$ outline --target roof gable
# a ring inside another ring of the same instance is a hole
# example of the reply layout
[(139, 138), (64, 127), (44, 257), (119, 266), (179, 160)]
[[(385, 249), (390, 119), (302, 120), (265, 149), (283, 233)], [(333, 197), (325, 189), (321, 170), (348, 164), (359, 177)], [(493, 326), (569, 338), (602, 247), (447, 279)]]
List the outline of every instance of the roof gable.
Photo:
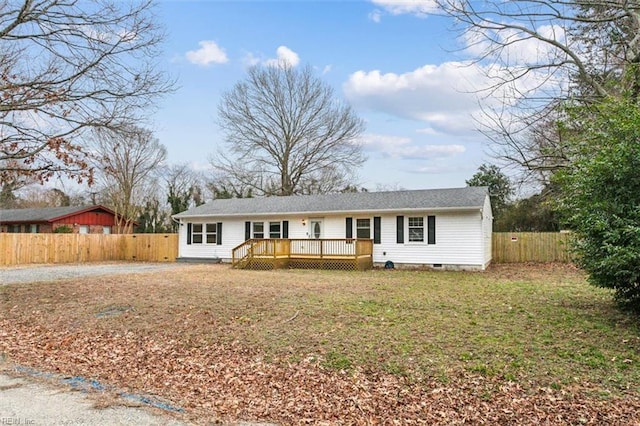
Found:
[(455, 209), (460, 210), (479, 208), (483, 208), (488, 191), (486, 187), (467, 187), (461, 188), (376, 192), (344, 193), (317, 195), (249, 198), (241, 199), (219, 199), (175, 215), (175, 218), (218, 216), (263, 215), (272, 214), (373, 212), (419, 210)]

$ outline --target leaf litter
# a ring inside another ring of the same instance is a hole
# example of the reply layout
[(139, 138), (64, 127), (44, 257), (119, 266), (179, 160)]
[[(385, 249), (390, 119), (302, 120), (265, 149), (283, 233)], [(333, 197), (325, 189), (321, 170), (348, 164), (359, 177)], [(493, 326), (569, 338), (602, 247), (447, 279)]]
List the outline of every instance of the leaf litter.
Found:
[[(156, 309), (162, 295), (151, 296), (147, 288), (117, 279), (103, 279), (67, 282), (54, 286), (30, 288), (26, 285), (3, 290), (0, 323), (0, 350), (6, 364), (19, 365), (57, 373), (91, 378), (129, 392), (156, 395), (184, 409), (183, 416), (200, 425), (218, 422), (255, 421), (285, 424), (383, 424), (394, 425), (417, 424), (440, 425), (473, 424), (536, 425), (577, 424), (596, 425), (605, 424), (640, 425), (640, 398), (634, 390), (606, 396), (598, 394), (598, 385), (581, 383), (559, 389), (519, 383), (462, 370), (451, 371), (446, 380), (430, 378), (420, 381), (367, 366), (356, 365), (346, 370), (325, 367), (316, 355), (302, 353), (296, 358), (266, 354), (261, 348), (236, 338), (229, 323), (210, 312), (194, 315), (188, 301), (177, 297), (169, 303), (175, 315), (164, 318), (150, 317), (151, 323), (144, 323), (145, 314)], [(298, 310), (280, 315), (280, 323), (288, 325), (304, 314)], [(251, 327), (252, 317), (243, 318), (239, 311), (234, 326)], [(269, 306), (269, 297), (279, 297), (271, 288), (259, 296)], [(206, 331), (217, 328), (232, 334), (225, 339)], [(241, 289), (235, 297), (255, 297), (249, 289)], [(144, 280), (161, 281), (160, 276), (147, 276)], [(98, 312), (115, 313), (96, 318)], [(180, 281), (172, 291), (185, 287)], [(311, 287), (324, 285), (318, 280)], [(127, 296), (118, 300), (117, 292)], [(241, 274), (228, 279), (243, 279)]]

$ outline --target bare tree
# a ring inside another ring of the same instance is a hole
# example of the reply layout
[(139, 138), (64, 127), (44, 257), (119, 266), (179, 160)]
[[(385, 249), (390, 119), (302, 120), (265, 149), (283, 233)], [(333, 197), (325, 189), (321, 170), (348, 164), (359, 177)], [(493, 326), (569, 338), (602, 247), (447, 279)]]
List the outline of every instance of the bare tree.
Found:
[[(166, 191), (166, 200), (170, 207), (170, 215), (177, 214), (186, 210), (199, 202), (199, 193), (203, 185), (203, 177), (198, 173), (193, 170), (186, 164), (175, 164), (165, 168), (163, 172), (163, 178)], [(171, 227), (175, 233), (177, 230), (177, 223), (172, 223)]]
[(247, 78), (236, 84), (232, 90), (224, 94), (218, 110), (220, 126), (226, 135), (226, 151), (220, 151), (212, 164), (225, 181), (237, 182), (236, 187), (253, 189), (254, 195), (288, 195), (309, 192), (332, 192), (346, 187), (355, 169), (365, 162), (361, 147), (356, 141), (364, 129), (364, 123), (349, 106), (337, 100), (331, 87), (313, 75), (311, 67), (298, 69), (283, 62), (278, 65), (250, 68)]
[(95, 152), (95, 166), (98, 173), (104, 197), (121, 219), (117, 224), (118, 232), (128, 232), (140, 213), (140, 209), (150, 194), (154, 197), (158, 189), (152, 178), (159, 167), (166, 158), (166, 149), (148, 130), (139, 128), (129, 128), (118, 131), (98, 131), (95, 135), (93, 145)]
[(173, 85), (156, 66), (160, 44), (164, 36), (153, 15), (151, 0), (124, 2), (116, 0), (0, 0), (0, 178), (21, 175), (31, 175), (42, 181), (49, 180), (54, 174), (61, 173), (79, 180), (87, 179), (91, 183), (92, 175), (86, 148), (82, 142), (88, 130), (98, 128), (119, 128), (137, 123), (155, 98), (171, 90)]
[(481, 119), (481, 129), (493, 142), (496, 155), (508, 164), (515, 165), (544, 183), (550, 173), (565, 166), (571, 157), (557, 123), (564, 119), (563, 108), (567, 102), (585, 105), (603, 97), (630, 93), (637, 99), (640, 94), (640, 0), (525, 0), (476, 2), (469, 0), (437, 0), (444, 11), (454, 18), (466, 50), (475, 53), (477, 63), (485, 72), (491, 83), (479, 93), (495, 101), (484, 103), (484, 115)]
[(20, 191), (18, 200), (17, 201), (17, 207), (22, 208), (32, 208), (53, 207), (72, 206), (83, 205), (83, 198), (78, 194), (68, 193), (59, 188), (50, 188), (39, 185), (35, 185)]

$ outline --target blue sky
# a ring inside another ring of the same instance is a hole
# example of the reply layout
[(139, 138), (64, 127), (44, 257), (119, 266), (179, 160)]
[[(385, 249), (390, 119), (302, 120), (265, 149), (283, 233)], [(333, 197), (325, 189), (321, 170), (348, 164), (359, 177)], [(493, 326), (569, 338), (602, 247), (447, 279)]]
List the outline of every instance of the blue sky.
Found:
[(284, 58), (295, 64), (312, 66), (320, 77), (334, 88), (336, 95), (350, 103), (367, 124), (362, 140), (368, 160), (358, 172), (360, 185), (372, 190), (379, 188), (438, 188), (463, 186), (482, 163), (491, 161), (484, 137), (476, 131), (473, 116), (478, 113), (478, 102), (471, 90), (482, 84), (481, 73), (478, 66), (464, 66), (468, 51), (460, 48), (448, 19), (422, 13), (429, 8), (429, 1), (402, 3), (384, 0), (365, 1), (191, 1), (165, 0), (158, 4), (157, 14), (168, 34), (165, 50), (165, 67), (178, 80), (179, 90), (162, 100), (154, 117), (154, 128), (159, 139), (167, 147), (169, 163), (189, 163), (197, 170), (206, 170), (209, 166), (208, 157), (224, 144), (215, 120), (220, 95), (244, 77), (248, 65)]

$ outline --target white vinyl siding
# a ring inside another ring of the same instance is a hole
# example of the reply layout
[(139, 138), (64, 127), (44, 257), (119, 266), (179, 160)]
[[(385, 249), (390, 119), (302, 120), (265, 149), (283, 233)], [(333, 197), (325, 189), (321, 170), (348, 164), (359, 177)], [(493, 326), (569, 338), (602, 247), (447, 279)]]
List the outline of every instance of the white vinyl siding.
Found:
[[(389, 260), (399, 264), (428, 265), (440, 264), (481, 267), (483, 265), (484, 245), (482, 238), (481, 219), (479, 210), (469, 212), (425, 212), (425, 242), (408, 242), (408, 217), (419, 217), (414, 213), (400, 213), (382, 216), (381, 233), (381, 245), (374, 245), (374, 263), (383, 263)], [(426, 240), (426, 224), (428, 216), (435, 216), (436, 244), (428, 244)], [(405, 216), (404, 222), (405, 232), (405, 244), (396, 244), (396, 219), (398, 215)]]
[[(187, 236), (189, 225), (184, 221), (179, 228), (179, 257), (207, 258), (220, 258), (226, 260), (230, 260), (231, 256), (231, 250), (244, 241), (244, 222), (232, 220), (228, 221), (217, 218), (208, 220), (199, 223), (194, 221), (190, 227), (193, 229), (198, 227), (195, 225), (201, 225), (204, 231), (206, 223), (212, 224), (223, 223), (222, 230), (222, 244), (212, 243), (207, 244), (203, 243), (194, 243), (192, 238), (191, 244), (187, 244)], [(216, 232), (216, 241), (219, 235)]]
[(492, 227), (493, 221), (493, 217), (492, 210), (490, 202), (490, 199), (487, 195), (484, 205), (482, 213), (482, 221), (484, 244), (484, 263), (485, 267), (491, 262), (492, 258), (492, 235), (493, 231)]

